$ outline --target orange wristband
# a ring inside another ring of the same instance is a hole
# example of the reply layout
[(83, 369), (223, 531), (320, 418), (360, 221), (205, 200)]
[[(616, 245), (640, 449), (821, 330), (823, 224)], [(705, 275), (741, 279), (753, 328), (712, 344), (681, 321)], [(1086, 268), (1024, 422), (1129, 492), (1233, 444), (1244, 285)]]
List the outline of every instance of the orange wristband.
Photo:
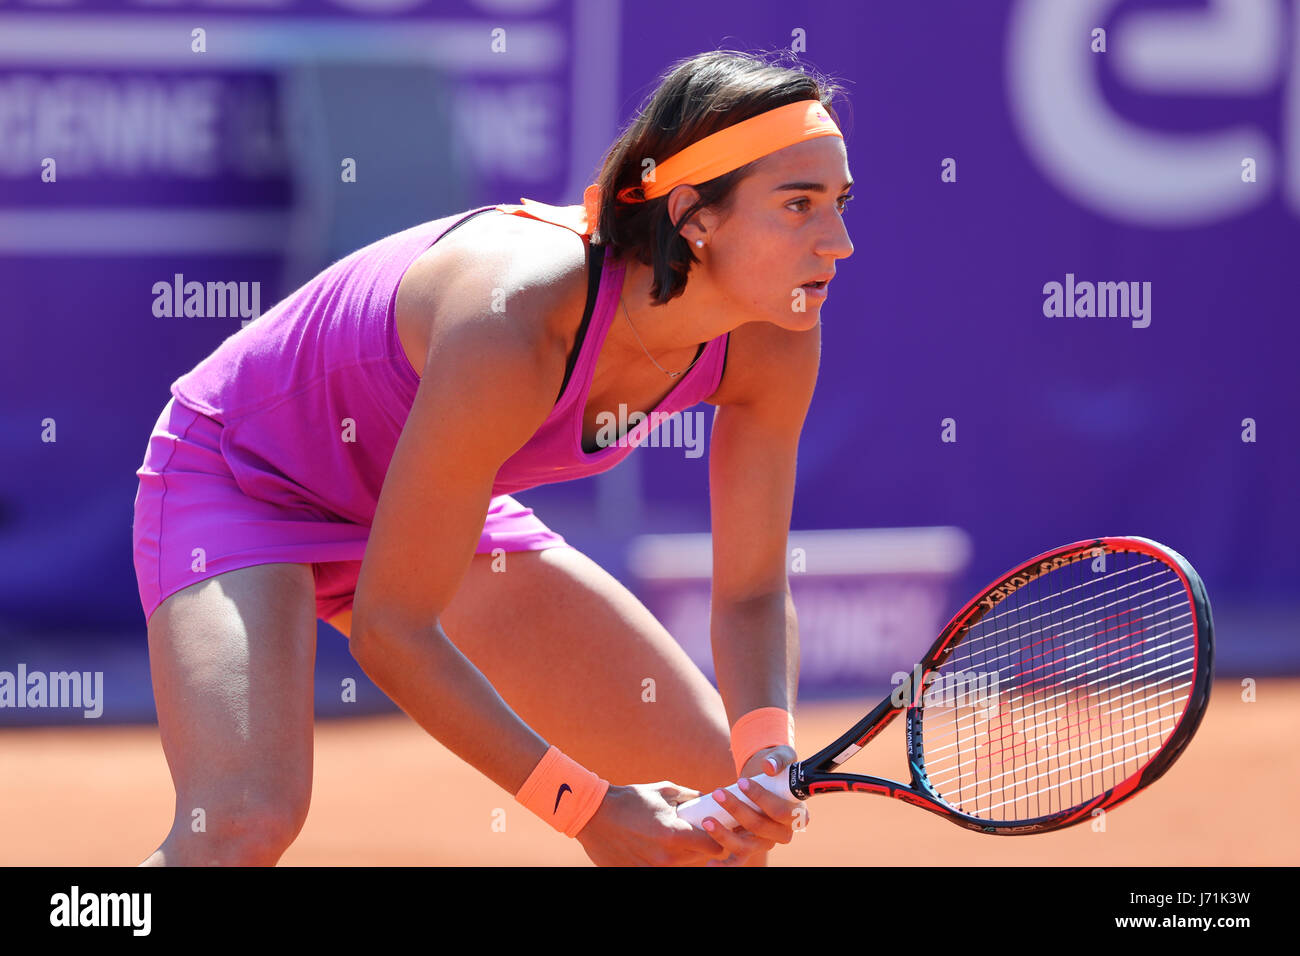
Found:
[(736, 721), (731, 730), (731, 750), (735, 760), (738, 777), (749, 759), (760, 750), (770, 747), (785, 745), (793, 747), (794, 739), (794, 722), (792, 714), (780, 707), (766, 707), (751, 711)]
[(562, 753), (558, 748), (552, 745), (515, 796), (517, 801), (561, 832), (570, 837), (576, 836), (598, 809), (610, 784)]

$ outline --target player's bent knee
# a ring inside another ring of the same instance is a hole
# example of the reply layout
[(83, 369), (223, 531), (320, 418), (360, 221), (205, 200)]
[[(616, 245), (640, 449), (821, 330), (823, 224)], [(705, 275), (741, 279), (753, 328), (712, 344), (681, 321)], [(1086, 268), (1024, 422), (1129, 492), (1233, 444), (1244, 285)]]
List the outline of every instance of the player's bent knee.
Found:
[(209, 866), (274, 866), (297, 836), (297, 830), (284, 826), (279, 820), (265, 820), (245, 820), (235, 825), (193, 834), (186, 842), (186, 850), (181, 861), (186, 865)]
[(190, 821), (177, 817), (177, 827), (185, 829), (186, 861), (187, 865), (274, 865), (297, 837), (305, 823), (307, 812), (306, 802), (259, 798), (246, 798), (232, 801), (213, 801), (213, 806), (193, 808), (203, 812), (193, 814)]

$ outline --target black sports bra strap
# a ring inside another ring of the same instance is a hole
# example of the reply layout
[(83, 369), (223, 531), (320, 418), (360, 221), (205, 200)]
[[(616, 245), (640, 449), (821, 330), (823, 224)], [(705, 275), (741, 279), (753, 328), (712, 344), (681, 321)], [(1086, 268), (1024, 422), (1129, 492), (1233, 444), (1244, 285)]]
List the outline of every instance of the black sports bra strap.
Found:
[(584, 313), (571, 351), (566, 366), (565, 375), (559, 392), (556, 397), (556, 404), (561, 399), (568, 384), (584, 343), (593, 313), (599, 289), (606, 246), (602, 245), (592, 245), (587, 238), (583, 236), (588, 255), (588, 285)]

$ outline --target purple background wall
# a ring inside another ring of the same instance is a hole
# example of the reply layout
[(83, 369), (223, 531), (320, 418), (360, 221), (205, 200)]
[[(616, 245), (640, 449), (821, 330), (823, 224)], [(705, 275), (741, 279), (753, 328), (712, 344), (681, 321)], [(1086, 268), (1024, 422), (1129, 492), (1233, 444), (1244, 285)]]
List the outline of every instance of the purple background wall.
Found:
[[(135, 472), (170, 382), (240, 326), (238, 318), (155, 319), (150, 288), (180, 272), (188, 279), (261, 282), (263, 311), (332, 260), (386, 233), (466, 207), (527, 197), (576, 203), (610, 142), (671, 61), (712, 48), (776, 49), (804, 37), (806, 62), (847, 82), (850, 103), (841, 106), (856, 197), (846, 213), (854, 246), (823, 309), (824, 366), (802, 444), (794, 528), (958, 525), (975, 543), (966, 591), (1043, 548), (1098, 534), (1145, 534), (1181, 550), (1206, 578), (1219, 622), (1222, 667), (1250, 673), (1300, 669), (1296, 646), (1300, 451), (1295, 282), (1300, 230), (1300, 4), (1112, 0), (900, 4), (658, 3), (654, 19), (605, 0), (289, 0), (259, 8), (182, 0), (163, 9), (122, 0), (77, 0), (55, 9), (15, 0), (0, 8), (0, 303), (7, 347), (1, 353), (0, 640), (31, 666), (69, 641), (120, 657), (121, 685), (148, 704), (147, 672), (139, 667), (144, 631), (130, 555)], [(521, 496), (570, 540), (622, 576), (628, 540), (639, 531), (708, 530), (706, 459), (645, 447), (605, 477)], [(1043, 316), (1043, 286), (1070, 273), (1082, 280), (1151, 282), (1151, 322)], [(351, 666), (340, 640), (321, 641), (321, 668)], [(341, 157), (357, 159), (358, 183), (338, 182)], [(1107, 53), (1089, 52), (1089, 30), (1107, 29)], [(40, 161), (58, 159), (58, 183), (41, 183)], [(207, 54), (190, 52), (192, 28), (207, 29)], [(940, 441), (942, 419), (956, 419), (957, 442)], [(506, 53), (490, 52), (492, 29), (505, 28)], [(1258, 182), (1241, 181), (1242, 158), (1256, 160)], [(956, 159), (957, 182), (941, 182), (941, 161)], [(57, 442), (41, 441), (44, 418), (56, 420)], [(1244, 418), (1256, 420), (1257, 441), (1242, 442)]]

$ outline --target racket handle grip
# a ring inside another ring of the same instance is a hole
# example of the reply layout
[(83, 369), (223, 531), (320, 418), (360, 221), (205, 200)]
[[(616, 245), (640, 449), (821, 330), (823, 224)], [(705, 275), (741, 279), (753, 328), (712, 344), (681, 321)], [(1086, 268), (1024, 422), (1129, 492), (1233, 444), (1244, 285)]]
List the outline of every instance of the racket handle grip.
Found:
[[(728, 811), (724, 808), (709, 794), (699, 797), (678, 805), (677, 810), (679, 817), (686, 820), (696, 827), (702, 828), (703, 819), (711, 817), (733, 830), (740, 825)], [(798, 798), (793, 795), (789, 787), (789, 774), (787, 768), (775, 776), (763, 774), (750, 778), (753, 782), (788, 801), (796, 802)], [(739, 782), (724, 789), (744, 803), (758, 811), (757, 805), (739, 789)]]

